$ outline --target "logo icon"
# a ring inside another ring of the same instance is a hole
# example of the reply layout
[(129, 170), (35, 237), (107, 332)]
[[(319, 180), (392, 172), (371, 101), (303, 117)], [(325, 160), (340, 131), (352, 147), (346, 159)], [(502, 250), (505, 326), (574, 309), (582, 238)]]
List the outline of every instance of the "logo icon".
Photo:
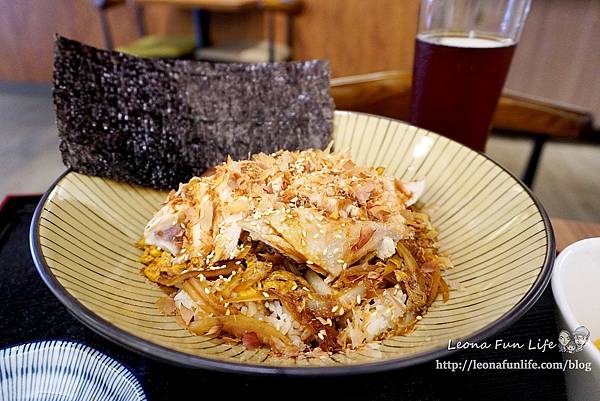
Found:
[(590, 336), (590, 332), (587, 328), (583, 326), (579, 326), (571, 333), (566, 330), (562, 330), (559, 334), (558, 340), (559, 346), (559, 350), (562, 352), (571, 353), (575, 353), (580, 352), (588, 341)]

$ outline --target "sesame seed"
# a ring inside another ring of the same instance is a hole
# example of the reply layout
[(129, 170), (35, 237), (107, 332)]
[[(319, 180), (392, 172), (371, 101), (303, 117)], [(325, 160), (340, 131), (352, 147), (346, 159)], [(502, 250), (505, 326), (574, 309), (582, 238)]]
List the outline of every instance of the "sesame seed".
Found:
[(315, 239), (319, 237), (319, 233), (316, 233), (313, 235), (313, 239)]
[(356, 299), (356, 303), (359, 304), (361, 303), (361, 296), (359, 295), (357, 295)]
[(303, 238), (301, 241), (301, 244), (302, 246), (306, 246), (306, 242)]
[(314, 263), (313, 261), (309, 260), (308, 261), (307, 259), (306, 264), (311, 265), (315, 264)]
[(322, 234), (325, 234), (325, 231), (322, 229), (321, 229), (318, 231)]
[(333, 326), (332, 322), (330, 318), (327, 318), (326, 323), (331, 326)]
[(210, 294), (210, 290), (208, 288), (204, 288), (204, 291), (207, 295)]
[(339, 252), (339, 248), (334, 248), (333, 252), (334, 254)]
[(228, 308), (225, 313), (226, 316), (229, 316), (231, 312)]
[(307, 292), (311, 291), (306, 287), (304, 286), (303, 285), (302, 290), (303, 290)]
[(346, 269), (348, 266), (347, 262), (346, 264), (345, 262), (342, 267), (344, 269)]
[(294, 290), (296, 290), (298, 287), (298, 285), (296, 284), (294, 284), (291, 289)]
[(239, 260), (235, 262), (235, 265), (241, 265), (242, 262)]
[(269, 295), (268, 293), (263, 291), (262, 294), (266, 299), (267, 297), (268, 299)]
[(421, 319), (422, 321), (422, 316), (418, 315), (417, 317), (416, 315), (416, 319), (420, 321)]
[(317, 335), (319, 339), (324, 340), (324, 336), (320, 331)]
[(327, 251), (328, 251), (326, 247), (323, 251), (322, 255), (324, 256), (327, 255)]
[(339, 313), (339, 315), (343, 315), (345, 312), (344, 308), (342, 307), (341, 306)]
[(225, 303), (224, 306), (224, 307), (228, 307), (229, 305), (229, 303)]
[(338, 310), (339, 306), (337, 305), (335, 305), (331, 310), (332, 313), (334, 313)]
[(323, 228), (323, 225), (319, 223), (316, 223), (317, 227), (319, 228)]
[(303, 229), (302, 232), (302, 236), (305, 237), (307, 236), (307, 234), (306, 230)]
[(340, 264), (344, 264), (345, 263), (343, 259), (337, 259), (336, 262)]
[(336, 238), (341, 239), (343, 238), (343, 235), (342, 235), (338, 233), (338, 234), (335, 235)]

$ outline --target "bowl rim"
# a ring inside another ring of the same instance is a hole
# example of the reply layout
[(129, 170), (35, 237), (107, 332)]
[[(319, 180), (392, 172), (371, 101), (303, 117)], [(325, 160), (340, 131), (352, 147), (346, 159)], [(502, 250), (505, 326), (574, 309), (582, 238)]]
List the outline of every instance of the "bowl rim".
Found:
[[(144, 401), (148, 400), (144, 387), (139, 379), (128, 365), (122, 362), (111, 354), (104, 351), (99, 350), (92, 345), (84, 341), (58, 338), (51, 339), (46, 339), (42, 338), (31, 341), (27, 341), (6, 345), (0, 349), (0, 355), (5, 356), (3, 355), (11, 350), (26, 351), (30, 351), (25, 346), (33, 346), (45, 344), (50, 347), (66, 347), (71, 351), (75, 350), (79, 346), (78, 350), (84, 352), (89, 356), (95, 354), (100, 357), (104, 357), (106, 362), (110, 363), (112, 368), (119, 368), (122, 370), (111, 369), (115, 375), (120, 377), (130, 383), (139, 401)], [(34, 359), (33, 362), (41, 362), (37, 359)], [(98, 362), (96, 357), (94, 363)], [(34, 351), (39, 351), (39, 349), (34, 349)]]
[[(567, 263), (564, 261), (571, 255), (580, 252), (595, 246), (600, 248), (600, 237), (591, 237), (572, 243), (562, 250), (556, 259), (551, 279), (551, 287), (557, 307), (557, 311), (563, 318), (568, 327), (567, 330), (573, 330), (582, 325), (576, 317), (567, 299), (564, 283), (560, 278), (565, 274)], [(591, 337), (587, 344), (585, 344), (583, 351), (587, 351), (596, 364), (600, 365), (600, 350), (593, 344), (593, 340)]]
[[(77, 319), (100, 335), (118, 344), (145, 356), (182, 367), (206, 369), (230, 373), (239, 373), (257, 375), (309, 376), (334, 376), (373, 373), (408, 367), (451, 355), (457, 351), (441, 347), (429, 351), (418, 353), (406, 358), (398, 358), (353, 365), (329, 366), (319, 367), (277, 366), (254, 364), (247, 364), (198, 356), (171, 349), (142, 338), (126, 331), (105, 320), (82, 304), (60, 284), (45, 261), (41, 248), (39, 229), (40, 218), (48, 197), (60, 182), (73, 170), (68, 167), (52, 184), (42, 197), (36, 208), (31, 222), (29, 234), (30, 248), (35, 267), (45, 284), (59, 300)], [(335, 114), (366, 116), (404, 124), (445, 138), (461, 147), (484, 157), (510, 176), (526, 193), (533, 202), (544, 223), (547, 243), (546, 253), (542, 267), (534, 283), (524, 296), (509, 310), (496, 320), (463, 339), (469, 342), (480, 342), (508, 328), (527, 312), (540, 297), (550, 281), (553, 263), (556, 255), (554, 234), (550, 220), (542, 204), (527, 186), (511, 172), (484, 153), (473, 150), (455, 141), (444, 136), (412, 125), (403, 121), (368, 113), (335, 110)]]

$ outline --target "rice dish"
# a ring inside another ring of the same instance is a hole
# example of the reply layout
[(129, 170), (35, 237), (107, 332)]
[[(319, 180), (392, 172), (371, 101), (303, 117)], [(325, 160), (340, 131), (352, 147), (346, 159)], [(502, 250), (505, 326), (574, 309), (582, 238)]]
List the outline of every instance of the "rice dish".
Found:
[(141, 240), (143, 272), (148, 279), (166, 288), (170, 294), (157, 301), (157, 306), (195, 334), (213, 336), (232, 342), (239, 342), (250, 349), (266, 346), (275, 354), (291, 357), (313, 352), (341, 352), (360, 348), (389, 337), (409, 333), (439, 294), (446, 301), (450, 291), (443, 277), (444, 271), (452, 266), (450, 260), (437, 250), (437, 231), (432, 227), (429, 216), (417, 207), (417, 202), (426, 187), (423, 181), (404, 182), (386, 174), (383, 168), (358, 167), (345, 152), (335, 153), (313, 149), (302, 151), (281, 151), (271, 154), (255, 154), (248, 160), (228, 160), (201, 177), (195, 177), (169, 194), (164, 204), (146, 226)]

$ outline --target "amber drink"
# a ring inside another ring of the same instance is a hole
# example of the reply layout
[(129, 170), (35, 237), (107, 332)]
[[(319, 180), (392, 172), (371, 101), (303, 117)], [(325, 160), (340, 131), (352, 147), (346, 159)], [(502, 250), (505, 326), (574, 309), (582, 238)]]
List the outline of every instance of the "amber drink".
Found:
[(494, 112), (504, 85), (522, 26), (529, 8), (529, 1), (523, 0), (502, 1), (450, 0), (423, 0), (421, 4), (420, 23), (415, 45), (411, 110), (411, 124), (441, 134), (479, 151), (484, 150)]

